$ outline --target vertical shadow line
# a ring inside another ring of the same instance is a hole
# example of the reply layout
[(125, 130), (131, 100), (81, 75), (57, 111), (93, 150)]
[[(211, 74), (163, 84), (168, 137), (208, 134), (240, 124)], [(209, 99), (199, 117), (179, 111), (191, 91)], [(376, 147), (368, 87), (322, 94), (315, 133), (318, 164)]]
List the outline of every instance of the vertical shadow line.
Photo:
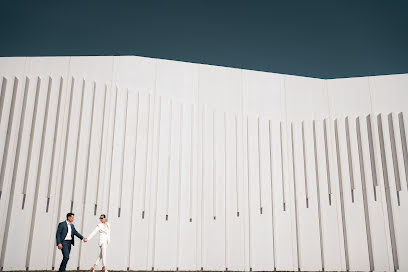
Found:
[(293, 122), (291, 122), (291, 140), (292, 170), (293, 178), (294, 194), (295, 218), (296, 238), (296, 247), (297, 257), (298, 271), (300, 271), (301, 264), (300, 251), (299, 246), (300, 248), (298, 221), (298, 213), (297, 209), (298, 209), (297, 201), (296, 180), (296, 169), (295, 158), (294, 141)]
[(392, 112), (388, 116), (389, 129), (391, 146), (392, 156), (394, 174), (395, 178), (396, 188), (398, 200), (398, 205), (400, 205), (400, 197), (399, 193), (402, 189), (401, 185), (399, 169), (399, 165), (397, 155), (395, 135)]
[(319, 173), (318, 154), (317, 147), (316, 126), (316, 122), (317, 121), (313, 120), (313, 146), (315, 165), (316, 184), (317, 194), (318, 214), (319, 226), (319, 230), (320, 250), (320, 254), (322, 267), (322, 271), (324, 271), (325, 264), (324, 257), (324, 248), (322, 232), (321, 213), (321, 205), (320, 201), (321, 196), (320, 193), (320, 182)]
[(377, 201), (377, 197), (376, 188), (378, 186), (377, 173), (376, 165), (375, 160), (374, 149), (373, 134), (372, 125), (371, 114), (366, 117), (367, 127), (368, 136), (369, 150), (370, 160), (371, 164), (371, 168), (373, 184), (374, 199)]
[(110, 164), (110, 176), (108, 184), (108, 195), (107, 199), (108, 203), (107, 208), (107, 215), (109, 218), (110, 206), (110, 195), (112, 180), (112, 174), (114, 150), (115, 142), (116, 122), (116, 118), (118, 109), (117, 105), (118, 101), (118, 94), (119, 90), (117, 85), (116, 88), (114, 104), (113, 123), (112, 143), (111, 147)]
[(124, 125), (123, 145), (122, 152), (121, 164), (120, 181), (119, 201), (119, 204), (118, 217), (120, 217), (120, 212), (122, 207), (123, 189), (123, 180), (124, 164), (126, 145), (127, 124), (128, 114), (128, 102), (129, 92), (130, 91), (126, 90), (126, 97)]
[[(92, 103), (90, 121), (90, 125), (89, 130), (87, 154), (86, 160), (85, 178), (83, 186), (83, 190), (82, 211), (81, 234), (84, 230), (85, 212), (86, 205), (87, 195), (88, 182), (90, 178), (89, 175), (90, 155), (91, 146), (91, 142), (93, 130), (93, 126), (94, 106), (95, 102), (96, 86), (96, 82), (94, 82), (92, 98)], [(83, 244), (84, 243), (80, 243), (79, 251), (79, 255), (77, 267), (80, 267), (81, 261), (81, 255)]]
[(353, 164), (353, 160), (351, 151), (350, 134), (350, 128), (349, 117), (346, 117), (345, 119), (346, 137), (347, 147), (348, 163), (349, 169), (350, 181), (351, 193), (352, 201), (354, 204), (354, 196), (355, 184), (354, 179)]
[(139, 118), (139, 101), (140, 97), (138, 92), (137, 94), (136, 107), (136, 115), (135, 120), (136, 118), (135, 131), (135, 148), (133, 154), (133, 164), (132, 183), (131, 200), (132, 202), (130, 214), (130, 221), (128, 245), (129, 252), (128, 261), (128, 267), (131, 267), (132, 239), (133, 241), (132, 236), (133, 232), (132, 229), (134, 224), (133, 223), (134, 201), (134, 194), (135, 186), (136, 180), (135, 182), (136, 170), (137, 148), (137, 142)]
[(381, 114), (378, 114), (377, 121), (379, 136), (381, 159), (382, 164), (385, 194), (387, 206), (387, 210), (388, 220), (390, 231), (390, 236), (392, 252), (394, 264), (394, 270), (399, 270), (398, 255), (396, 245), (396, 241), (393, 215), (393, 211), (391, 195), (389, 181), (387, 164), (387, 160), (385, 151), (384, 134), (383, 129), (382, 118)]
[(178, 218), (177, 223), (177, 250), (176, 267), (179, 267), (180, 244), (180, 217), (181, 219), (180, 212), (180, 206), (181, 192), (182, 172), (182, 162), (183, 158), (182, 156), (183, 148), (182, 150), (183, 138), (183, 116), (184, 108), (182, 103), (181, 105), (180, 122), (179, 139), (180, 137), (179, 146), (179, 167), (178, 180), (179, 178), (178, 187), (178, 197), (177, 210), (178, 208), (177, 215)]
[(47, 192), (47, 199), (46, 212), (48, 213), (50, 199), (51, 195), (51, 191), (53, 176), (54, 170), (55, 152), (57, 137), (59, 130), (58, 128), (60, 115), (61, 100), (63, 85), (63, 79), (64, 78), (60, 77), (60, 81), (58, 94), (57, 111), (55, 119), (54, 134), (53, 133), (52, 147), (52, 151), (50, 168), (48, 185)]
[(272, 130), (271, 124), (271, 120), (268, 120), (269, 144), (269, 159), (270, 165), (269, 163), (270, 171), (270, 177), (271, 197), (271, 213), (272, 233), (272, 237), (273, 257), (274, 267), (276, 267), (276, 262), (275, 233), (275, 226), (274, 211), (274, 207), (273, 186), (273, 165), (272, 144), (272, 134), (271, 130)]
[(36, 125), (36, 120), (38, 105), (39, 94), (40, 92), (41, 78), (37, 77), (36, 91), (35, 98), (34, 106), (31, 123), (30, 136), (28, 152), (25, 171), (23, 189), (23, 198), (22, 209), (24, 209), (25, 199), (27, 191), (29, 174), (32, 157), (32, 152), (34, 133)]
[(82, 126), (83, 103), (84, 99), (85, 87), (85, 79), (83, 79), (82, 89), (81, 100), (79, 118), (79, 122), (77, 136), (76, 143), (75, 162), (72, 191), (71, 196), (71, 208), (70, 210), (72, 213), (73, 209), (73, 204), (76, 199), (75, 198), (75, 191), (77, 179), (78, 163), (78, 155), (79, 151), (80, 141)]
[(246, 138), (247, 160), (247, 176), (248, 182), (247, 186), (248, 206), (248, 223), (249, 227), (248, 231), (249, 247), (248, 254), (249, 252), (249, 265), (251, 272), (252, 270), (252, 261), (251, 242), (251, 209), (250, 187), (251, 189), (250, 182), (250, 156), (249, 137), (249, 118), (247, 115), (246, 122)]
[(213, 113), (212, 131), (213, 135), (213, 174), (213, 218), (215, 221), (216, 217), (216, 211), (217, 207), (216, 198), (216, 184), (217, 176), (216, 178), (217, 170), (216, 165), (217, 161), (216, 150), (216, 139), (215, 124), (216, 120), (215, 117), (216, 113), (214, 108)]
[(3, 190), (6, 166), (9, 153), (10, 143), (10, 139), (12, 127), (13, 122), (15, 113), (15, 108), (16, 98), (19, 80), (18, 80), (16, 76), (14, 79), (13, 90), (10, 109), (9, 111), (9, 115), (7, 128), (5, 144), (4, 149), (3, 158), (0, 173), (0, 192), (4, 191)]
[(47, 94), (45, 112), (43, 122), (41, 138), (39, 159), (37, 167), (37, 173), (35, 186), (34, 201), (32, 208), (32, 214), (30, 226), (30, 230), (27, 250), (26, 259), (26, 267), (30, 267), (29, 266), (31, 260), (32, 246), (35, 224), (36, 220), (37, 209), (37, 205), (39, 196), (39, 188), (40, 186), (43, 167), (44, 145), (47, 128), (49, 110), (50, 96), (52, 85), (52, 79), (53, 78), (49, 77)]
[(148, 101), (147, 120), (146, 140), (145, 159), (145, 168), (143, 186), (143, 197), (142, 201), (143, 205), (142, 214), (142, 219), (144, 219), (145, 212), (145, 208), (146, 202), (145, 204), (146, 193), (147, 173), (147, 166), (148, 156), (149, 138), (150, 123), (151, 105), (150, 107), (151, 101), (151, 94), (148, 94)]
[(1, 250), (0, 263), (0, 267), (3, 267), (4, 265), (5, 252), (7, 247), (8, 237), (10, 226), (10, 221), (15, 194), (16, 181), (17, 171), (20, 160), (20, 153), (22, 136), (24, 128), (27, 99), (27, 96), (29, 84), (29, 79), (27, 76), (26, 78), (24, 90), (22, 109), (20, 119), (18, 131), (18, 137), (17, 141), (16, 154), (14, 160), (12, 176), (10, 192), (9, 201), (7, 208), (7, 211), (5, 227), (3, 235), (4, 238)]
[(3, 80), (2, 81), (1, 89), (0, 100), (0, 119), (1, 121), (3, 111), (5, 96), (5, 95), (7, 84), (8, 81), (7, 81), (6, 77), (2, 77)]
[[(156, 244), (156, 234), (157, 230), (156, 226), (157, 214), (157, 199), (158, 189), (157, 189), (159, 174), (159, 167), (160, 147), (161, 143), (160, 139), (161, 125), (161, 96), (158, 96), (159, 101), (158, 110), (158, 126), (157, 131), (158, 129), (157, 136), (158, 134), (157, 143), (157, 148), (156, 152), (157, 158), (157, 162), (156, 173), (154, 198), (153, 222), (153, 227), (154, 229), (152, 235), (152, 243), (153, 247), (152, 254), (152, 267), (153, 269), (155, 264), (156, 250), (155, 252)], [(153, 112), (152, 141), (152, 150), (151, 148), (152, 156), (152, 161), (154, 160), (154, 120), (155, 119), (154, 114), (154, 106), (153, 108)], [(151, 184), (153, 181), (152, 172), (153, 170), (151, 170), (150, 179)], [(153, 165), (153, 161), (151, 164), (151, 169), (152, 169), (154, 164)]]
[(225, 253), (224, 251), (225, 257), (225, 266), (227, 271), (228, 263), (228, 230), (227, 209), (227, 123), (226, 112), (224, 112), (224, 220), (225, 228), (224, 226), (225, 233), (224, 231), (225, 239)]
[(366, 185), (365, 170), (364, 163), (362, 146), (361, 131), (360, 117), (359, 116), (356, 120), (356, 127), (357, 137), (358, 149), (359, 159), (361, 178), (362, 189), (363, 195), (363, 199), (365, 219), (367, 241), (369, 257), (370, 268), (370, 272), (374, 270), (373, 254), (372, 247), (372, 243), (369, 213), (367, 195)]
[(329, 150), (328, 137), (327, 128), (327, 124), (328, 120), (326, 119), (324, 119), (324, 124), (323, 122), (324, 128), (324, 141), (325, 153), (326, 171), (326, 175), (328, 188), (329, 202), (330, 207), (331, 205), (331, 197), (332, 193), (331, 178), (330, 167)]
[(257, 121), (257, 127), (258, 145), (258, 173), (259, 191), (259, 200), (260, 214), (262, 214), (263, 205), (262, 204), (262, 181), (261, 156), (261, 145), (260, 126), (260, 119), (258, 116)]
[[(73, 76), (71, 79), (71, 88), (69, 96), (69, 101), (68, 116), (66, 133), (65, 138), (63, 161), (61, 179), (60, 185), (59, 200), (58, 207), (57, 220), (56, 224), (58, 224), (58, 221), (61, 214), (62, 204), (62, 199), (65, 180), (65, 174), (67, 155), (68, 144), (70, 128), (70, 124), (72, 109), (73, 93), (75, 80)], [(53, 259), (52, 261), (55, 267), (55, 262), (56, 254), (57, 250), (53, 250)]]
[(166, 211), (165, 209), (166, 215), (166, 220), (168, 220), (169, 208), (169, 200), (170, 182), (171, 176), (170, 178), (171, 167), (172, 139), (172, 129), (173, 109), (172, 100), (170, 100), (170, 108), (169, 127), (169, 143), (167, 157), (167, 167), (166, 186)]
[(281, 185), (282, 189), (283, 211), (286, 211), (286, 207), (285, 192), (285, 181), (284, 183), (285, 175), (284, 170), (285, 168), (284, 155), (283, 135), (283, 130), (282, 126), (283, 126), (282, 122), (280, 122), (280, 146), (281, 164)]
[(105, 113), (106, 105), (107, 99), (106, 101), (107, 89), (107, 85), (105, 85), (104, 92), (104, 96), (102, 112), (102, 122), (101, 127), (102, 125), (101, 132), (101, 139), (99, 145), (99, 151), (98, 166), (97, 175), (96, 179), (97, 183), (96, 193), (94, 203), (94, 215), (96, 215), (98, 201), (100, 190), (101, 185), (100, 184), (100, 173), (101, 169), (102, 153), (104, 136), (105, 122)]
[(190, 179), (189, 183), (190, 195), (190, 207), (189, 212), (190, 218), (190, 222), (192, 222), (192, 218), (193, 202), (193, 189), (192, 185), (193, 179), (193, 163), (194, 155), (193, 157), (194, 144), (193, 140), (194, 124), (194, 105), (192, 105), (191, 108), (191, 120), (190, 139)]
[(240, 212), (239, 201), (239, 185), (238, 162), (238, 124), (237, 115), (235, 115), (235, 177), (236, 185), (235, 183), (236, 191), (236, 209), (237, 215), (238, 217)]
[(337, 163), (338, 176), (339, 182), (340, 198), (341, 208), (342, 220), (343, 238), (345, 254), (346, 268), (348, 272), (350, 268), (349, 265), (349, 258), (348, 245), (347, 236), (346, 225), (345, 210), (344, 205), (343, 184), (341, 164), (340, 149), (339, 143), (338, 128), (338, 119), (335, 119), (334, 126), (335, 124), (335, 135)]
[(407, 186), (408, 188), (408, 154), (407, 141), (405, 129), (404, 117), (402, 112), (401, 112), (398, 114), (399, 120), (400, 134), (402, 146), (403, 154), (404, 161), (405, 171)]
[(304, 175), (305, 189), (306, 199), (306, 208), (309, 208), (308, 201), (309, 201), (308, 184), (308, 179), (307, 164), (307, 160), (305, 138), (304, 125), (304, 121), (302, 121), (302, 143), (303, 157)]

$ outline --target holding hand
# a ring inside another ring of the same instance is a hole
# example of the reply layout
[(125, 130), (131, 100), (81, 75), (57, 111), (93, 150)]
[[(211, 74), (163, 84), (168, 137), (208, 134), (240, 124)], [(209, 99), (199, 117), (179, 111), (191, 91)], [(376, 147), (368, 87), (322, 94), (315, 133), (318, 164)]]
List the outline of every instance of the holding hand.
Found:
[(85, 236), (83, 239), (84, 242), (87, 242), (88, 240)]
[(62, 250), (60, 249), (62, 249), (62, 244), (58, 244), (58, 249)]

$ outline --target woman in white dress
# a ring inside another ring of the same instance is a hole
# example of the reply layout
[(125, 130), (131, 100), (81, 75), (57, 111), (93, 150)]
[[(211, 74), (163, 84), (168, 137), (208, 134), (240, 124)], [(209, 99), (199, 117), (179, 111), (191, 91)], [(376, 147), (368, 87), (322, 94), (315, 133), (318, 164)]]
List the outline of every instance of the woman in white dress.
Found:
[(91, 271), (95, 271), (96, 268), (99, 262), (102, 260), (103, 270), (106, 272), (108, 272), (106, 266), (106, 251), (107, 247), (110, 242), (110, 232), (111, 230), (110, 223), (107, 222), (106, 216), (105, 214), (101, 214), (99, 218), (100, 222), (101, 221), (93, 231), (88, 237), (88, 241), (99, 232), (99, 255), (97, 259), (91, 269)]

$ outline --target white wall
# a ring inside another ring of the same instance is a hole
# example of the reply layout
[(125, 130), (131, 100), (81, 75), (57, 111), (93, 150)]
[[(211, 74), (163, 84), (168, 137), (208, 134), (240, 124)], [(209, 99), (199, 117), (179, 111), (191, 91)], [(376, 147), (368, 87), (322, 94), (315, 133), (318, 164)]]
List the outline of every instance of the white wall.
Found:
[[(273, 270), (306, 271), (381, 271), (408, 270), (408, 236), (406, 232), (408, 225), (408, 161), (407, 146), (408, 124), (408, 74), (400, 75), (326, 80), (137, 57), (49, 57), (43, 58), (0, 58), (0, 166), (0, 266), (5, 270), (42, 270), (57, 269), (62, 256), (55, 246), (55, 227), (71, 209), (76, 214), (75, 227), (87, 236), (98, 222), (98, 215), (105, 212), (112, 225), (112, 241), (108, 250), (109, 268), (115, 270), (196, 270), (269, 271)], [(97, 243), (95, 239), (86, 244), (78, 242), (72, 251), (68, 266), (69, 270), (90, 268), (97, 255)]]

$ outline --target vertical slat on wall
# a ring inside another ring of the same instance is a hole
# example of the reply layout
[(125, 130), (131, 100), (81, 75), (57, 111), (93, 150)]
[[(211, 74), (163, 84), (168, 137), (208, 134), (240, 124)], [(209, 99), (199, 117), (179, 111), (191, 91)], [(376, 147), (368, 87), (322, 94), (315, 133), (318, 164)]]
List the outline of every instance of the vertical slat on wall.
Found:
[(344, 206), (343, 185), (342, 175), (341, 164), (340, 152), (339, 141), (338, 124), (338, 120), (337, 118), (334, 122), (335, 130), (335, 137), (336, 153), (337, 165), (339, 186), (340, 198), (341, 208), (342, 220), (343, 238), (345, 254), (346, 268), (347, 272), (350, 269), (349, 262), (348, 246), (347, 235), (346, 227), (345, 214)]
[[(83, 191), (84, 191), (83, 195), (81, 211), (83, 217), (80, 228), (80, 234), (84, 233), (84, 228), (85, 224), (84, 222), (86, 212), (85, 212), (88, 193), (87, 188), (88, 190), (88, 182), (90, 178), (89, 174), (90, 162), (91, 140), (93, 128), (94, 115), (95, 107), (96, 81), (93, 85), (92, 98), (92, 103), (90, 120), (88, 142), (87, 158), (85, 174), (85, 179), (83, 182)], [(83, 245), (81, 242), (79, 249), (79, 256), (82, 256), (81, 251), (82, 253), (82, 249)], [(76, 266), (80, 267), (81, 265), (81, 258), (78, 258), (78, 265)]]
[(118, 108), (117, 103), (118, 105), (118, 95), (119, 89), (116, 85), (115, 96), (114, 104), (113, 117), (113, 125), (112, 140), (110, 156), (109, 162), (110, 161), (108, 169), (109, 168), (110, 169), (109, 174), (110, 172), (109, 180), (106, 185), (107, 185), (107, 207), (106, 212), (107, 210), (107, 215), (109, 218), (110, 199), (111, 201), (110, 195), (112, 180), (112, 174), (114, 150), (115, 143), (116, 125), (117, 114)]
[[(7, 214), (5, 220), (5, 225), (3, 233), (2, 232), (3, 241), (1, 245), (0, 260), (0, 266), (3, 270), (4, 265), (6, 249), (7, 249), (8, 236), (10, 228), (10, 222), (13, 205), (14, 201), (16, 184), (17, 170), (19, 163), (20, 158), (21, 142), (24, 126), (25, 115), (27, 100), (27, 95), (29, 84), (29, 80), (27, 76), (26, 78), (24, 88), (22, 106), (17, 135), (18, 135), (16, 151), (12, 168), (11, 180), (9, 198), (8, 204), (5, 208), (7, 207)], [(1, 105), (4, 100), (0, 102)], [(1, 115), (0, 118), (1, 121)]]
[[(66, 165), (67, 157), (68, 143), (70, 128), (71, 119), (72, 107), (73, 96), (74, 84), (74, 77), (72, 77), (71, 80), (71, 84), (69, 94), (67, 94), (67, 99), (69, 99), (69, 103), (67, 116), (66, 129), (64, 145), (63, 157), (61, 179), (59, 183), (60, 185), (59, 195), (58, 197), (59, 201), (58, 208), (56, 214), (56, 220), (57, 220), (56, 224), (58, 224), (58, 220), (60, 220), (62, 208), (62, 198), (64, 190), (65, 177)], [(57, 250), (54, 250), (53, 259), (52, 263), (54, 268), (56, 265), (56, 254)]]
[(130, 220), (130, 224), (128, 237), (129, 237), (128, 243), (129, 253), (129, 257), (127, 266), (130, 268), (132, 264), (131, 260), (132, 256), (131, 251), (132, 253), (132, 238), (134, 223), (133, 225), (134, 217), (134, 211), (135, 207), (134, 203), (135, 195), (135, 187), (136, 179), (135, 181), (136, 173), (136, 161), (138, 149), (137, 148), (137, 143), (139, 130), (140, 106), (140, 95), (141, 94), (137, 93), (136, 102), (136, 110), (135, 123), (136, 121), (135, 128), (135, 145), (133, 153), (133, 170), (131, 182), (132, 182), (131, 191), (131, 201)]
[(320, 183), (319, 172), (319, 167), (317, 151), (317, 146), (316, 127), (316, 123), (314, 119), (313, 122), (313, 151), (315, 167), (315, 171), (316, 183), (318, 212), (319, 228), (320, 255), (321, 261), (322, 270), (324, 271), (325, 267), (324, 247), (323, 238), (322, 227), (321, 202), (320, 198), (321, 200), (320, 186), (319, 181)]
[(370, 160), (371, 164), (372, 180), (373, 185), (374, 199), (377, 200), (377, 196), (376, 187), (378, 186), (377, 175), (376, 164), (374, 152), (373, 130), (371, 115), (367, 115), (366, 119), (367, 125), (368, 138), (369, 144)]
[(2, 78), (2, 82), (0, 92), (1, 90), (0, 97), (0, 121), (2, 118), (3, 110), (6, 90), (7, 84), (7, 78), (3, 77)]
[(273, 185), (274, 177), (273, 179), (274, 174), (273, 169), (273, 162), (274, 164), (273, 157), (273, 153), (272, 148), (273, 150), (272, 141), (272, 129), (271, 120), (268, 120), (268, 137), (269, 157), (270, 176), (271, 204), (271, 214), (272, 234), (272, 240), (273, 258), (274, 270), (276, 270), (276, 255), (275, 234), (276, 234), (275, 229), (275, 225), (274, 210), (275, 206), (274, 204), (273, 189)]
[(388, 215), (388, 219), (390, 231), (390, 236), (394, 265), (394, 269), (397, 270), (399, 269), (397, 249), (396, 243), (394, 222), (392, 202), (390, 189), (388, 172), (387, 165), (387, 160), (386, 156), (384, 138), (383, 122), (383, 118), (380, 113), (377, 117), (378, 132), (380, 145), (381, 157), (382, 166), (383, 170), (383, 174), (385, 193)]
[(360, 166), (361, 180), (362, 189), (363, 203), (365, 219), (366, 232), (367, 238), (367, 242), (369, 254), (369, 259), (370, 271), (374, 270), (374, 266), (372, 246), (372, 245), (370, 222), (367, 195), (366, 184), (365, 173), (366, 171), (364, 166), (363, 155), (362, 145), (361, 132), (360, 118), (359, 116), (356, 120), (356, 129), (357, 137), (359, 165)]
[(48, 186), (47, 191), (47, 201), (46, 212), (48, 213), (51, 195), (53, 177), (54, 169), (54, 165), (56, 149), (56, 144), (58, 133), (60, 113), (61, 113), (61, 101), (63, 86), (63, 79), (61, 76), (60, 80), (59, 85), (57, 108), (57, 112), (55, 121), (54, 134), (52, 144), (52, 150), (51, 165), (50, 169)]
[(404, 118), (404, 115), (401, 111), (398, 115), (399, 124), (401, 141), (402, 147), (403, 156), (405, 169), (405, 174), (406, 178), (407, 188), (408, 189), (408, 144), (408, 139), (406, 135), (406, 130), (405, 126), (406, 118)]
[(400, 193), (402, 190), (399, 168), (399, 164), (397, 156), (396, 142), (395, 135), (392, 112), (388, 115), (388, 124), (390, 137), (392, 156), (393, 166), (395, 181), (397, 195), (398, 201), (398, 205), (400, 205)]
[(0, 199), (1, 199), (3, 188), (4, 190), (4, 181), (7, 162), (8, 157), (11, 152), (9, 151), (10, 143), (10, 139), (12, 126), (15, 112), (14, 111), (15, 107), (16, 99), (18, 84), (19, 81), (15, 76), (14, 81), (12, 95), (10, 106), (8, 122), (6, 133), (6, 137), (3, 156), (2, 162), (0, 170)]
[(37, 203), (39, 195), (39, 188), (41, 180), (41, 176), (43, 163), (44, 147), (44, 142), (45, 138), (48, 119), (48, 115), (50, 99), (51, 87), (52, 81), (51, 77), (49, 77), (46, 101), (45, 111), (43, 123), (42, 130), (40, 146), (40, 152), (39, 156), (37, 173), (35, 185), (34, 198), (34, 202), (32, 208), (32, 217), (31, 221), (29, 239), (28, 243), (26, 263), (26, 267), (29, 267), (30, 263), (31, 254), (33, 238), (34, 229), (36, 217), (37, 209)]
[(294, 193), (293, 203), (294, 207), (293, 208), (295, 220), (295, 232), (296, 246), (297, 266), (297, 267), (300, 272), (301, 260), (299, 250), (299, 235), (298, 214), (298, 205), (296, 197), (296, 181), (297, 183), (296, 176), (296, 170), (295, 155), (294, 136), (293, 127), (293, 123), (291, 123), (290, 133), (291, 149), (292, 170), (293, 189)]
[(95, 216), (97, 211), (98, 205), (98, 203), (100, 192), (103, 187), (101, 184), (101, 179), (100, 179), (102, 159), (103, 144), (105, 139), (104, 138), (106, 128), (105, 127), (105, 120), (106, 104), (108, 103), (106, 98), (107, 96), (108, 89), (107, 85), (105, 85), (104, 92), (104, 96), (102, 112), (102, 122), (101, 127), (102, 125), (101, 132), (100, 148), (98, 162), (97, 178), (96, 176), (97, 185), (95, 194), (94, 205), (94, 214)]

